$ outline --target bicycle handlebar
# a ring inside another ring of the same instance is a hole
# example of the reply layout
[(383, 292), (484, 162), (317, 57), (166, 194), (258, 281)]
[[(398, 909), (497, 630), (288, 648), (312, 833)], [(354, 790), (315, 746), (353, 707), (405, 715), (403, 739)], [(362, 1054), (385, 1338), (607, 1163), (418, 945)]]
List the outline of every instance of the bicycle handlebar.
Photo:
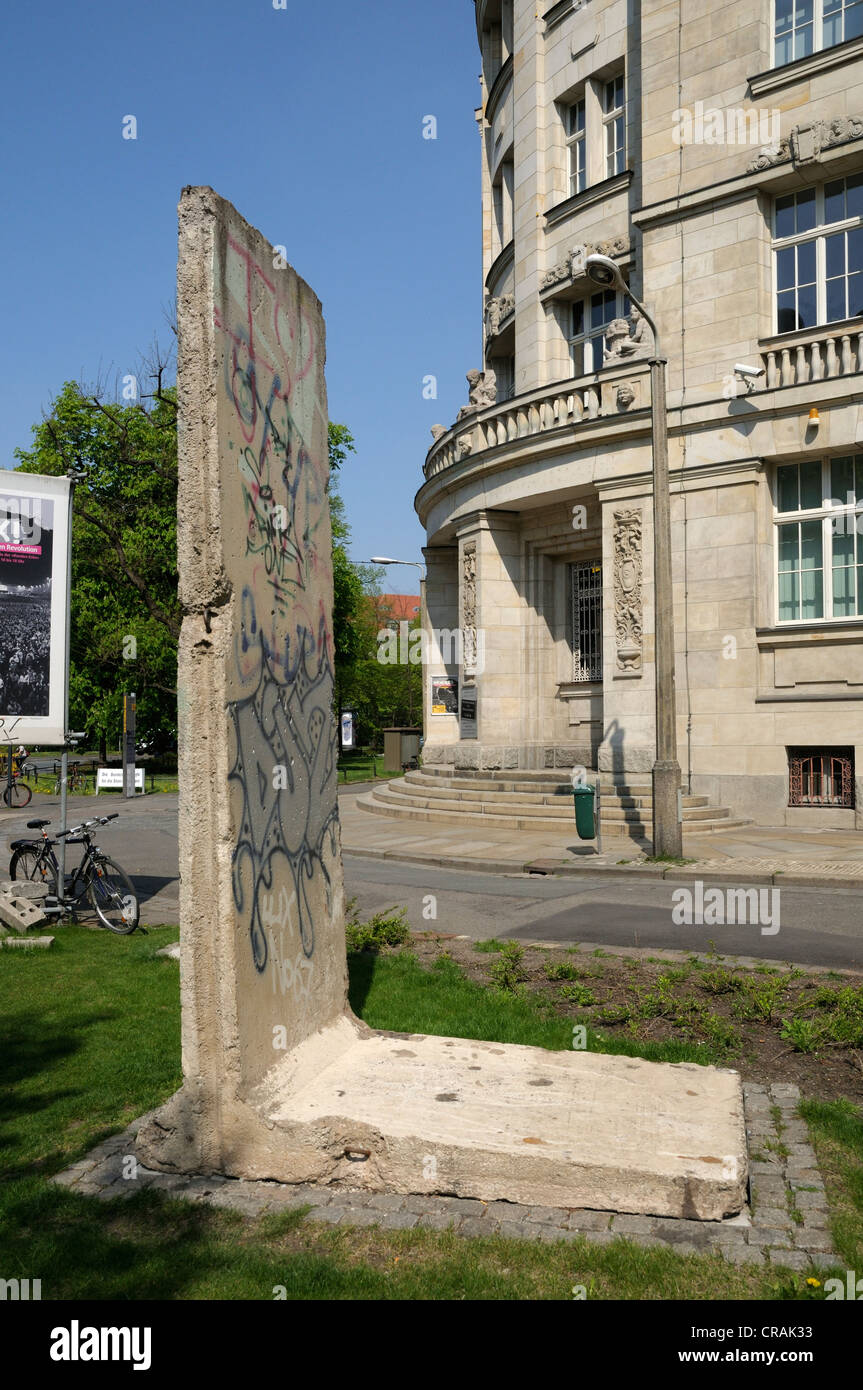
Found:
[(113, 813), (103, 817), (92, 818), (75, 827), (68, 828), (64, 831), (58, 833), (56, 838), (62, 838), (79, 833), (88, 827), (100, 824), (105, 825), (111, 820), (117, 818), (120, 813)]

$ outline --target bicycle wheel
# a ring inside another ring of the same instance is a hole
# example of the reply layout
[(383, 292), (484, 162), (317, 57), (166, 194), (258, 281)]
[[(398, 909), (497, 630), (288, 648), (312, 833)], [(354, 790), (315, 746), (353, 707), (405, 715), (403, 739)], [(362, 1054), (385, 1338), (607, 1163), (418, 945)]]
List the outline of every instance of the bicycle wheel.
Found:
[(29, 880), (47, 885), (52, 896), (57, 896), (57, 875), (48, 859), (40, 858), (40, 851), (35, 848), (25, 848), (15, 852), (10, 860), (9, 876), (11, 880)]
[(89, 881), (88, 894), (91, 903), (98, 917), (106, 927), (118, 934), (131, 934), (137, 928), (139, 919), (139, 907), (136, 893), (130, 879), (118, 865), (105, 856), (101, 856), (96, 862)]
[(29, 803), (32, 797), (32, 791), (28, 784), (20, 780), (15, 780), (10, 787), (8, 786), (4, 789), (3, 798), (7, 805), (14, 807), (24, 807)]

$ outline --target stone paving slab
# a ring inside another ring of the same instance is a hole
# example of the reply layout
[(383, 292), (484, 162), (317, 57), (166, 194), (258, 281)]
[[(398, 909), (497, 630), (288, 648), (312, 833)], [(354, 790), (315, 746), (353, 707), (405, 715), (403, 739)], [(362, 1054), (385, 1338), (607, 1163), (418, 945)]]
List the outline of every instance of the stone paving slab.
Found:
[[(348, 1227), (377, 1227), (384, 1231), (412, 1229), (449, 1230), (465, 1238), (500, 1236), (548, 1243), (583, 1240), (603, 1246), (622, 1238), (644, 1248), (670, 1248), (681, 1254), (716, 1254), (736, 1265), (781, 1265), (801, 1272), (835, 1263), (824, 1184), (816, 1167), (810, 1170), (814, 1191), (802, 1191), (789, 1172), (790, 1158), (751, 1162), (750, 1203), (739, 1215), (720, 1221), (702, 1221), (559, 1207), (532, 1207), (504, 1201), (485, 1202), (451, 1195), (411, 1195), (230, 1179), (222, 1176), (190, 1176), (157, 1172), (140, 1167), (129, 1177), (138, 1128), (149, 1116), (143, 1116), (121, 1134), (106, 1140), (80, 1161), (52, 1179), (58, 1186), (106, 1200), (126, 1197), (145, 1186), (178, 1198), (208, 1204), (251, 1217), (282, 1209), (305, 1209), (305, 1221)], [(751, 1150), (753, 1133), (778, 1141), (793, 1124), (796, 1135), (805, 1125), (795, 1114), (800, 1094), (794, 1085), (744, 1083), (745, 1122)], [(780, 1108), (781, 1132), (774, 1121), (775, 1106)]]

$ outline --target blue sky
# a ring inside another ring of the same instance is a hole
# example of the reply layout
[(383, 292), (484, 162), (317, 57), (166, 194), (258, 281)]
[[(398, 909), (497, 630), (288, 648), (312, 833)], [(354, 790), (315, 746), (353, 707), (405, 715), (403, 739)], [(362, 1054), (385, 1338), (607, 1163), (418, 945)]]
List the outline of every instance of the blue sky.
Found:
[[(356, 560), (383, 553), (419, 561), (423, 534), (412, 507), (433, 422), (450, 423), (467, 397), (465, 371), (481, 364), (480, 146), (474, 118), (480, 62), (471, 0), (287, 1), (287, 9), (274, 10), (272, 0), (87, 0), (40, 0), (5, 8), (0, 140), (6, 211), (0, 227), (4, 312), (0, 464), (8, 467), (64, 381), (131, 373), (156, 335), (169, 342), (165, 316), (175, 297), (176, 207), (183, 184), (210, 184), (286, 254), (323, 301), (327, 324), (330, 417), (351, 427), (359, 447), (341, 474)], [(415, 593), (418, 571), (397, 566), (389, 571), (386, 588)], [(438, 377), (438, 400), (423, 400), (422, 380), (429, 373)], [(422, 139), (424, 116), (436, 116), (438, 139)], [(123, 117), (137, 119), (137, 140), (122, 139)]]

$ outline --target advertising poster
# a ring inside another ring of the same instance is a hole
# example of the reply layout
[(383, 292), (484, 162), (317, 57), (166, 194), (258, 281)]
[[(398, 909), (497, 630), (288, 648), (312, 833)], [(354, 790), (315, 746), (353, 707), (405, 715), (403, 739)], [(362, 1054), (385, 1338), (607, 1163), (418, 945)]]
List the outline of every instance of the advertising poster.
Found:
[(341, 738), (341, 747), (346, 750), (355, 748), (355, 716), (354, 711), (342, 711), (340, 720)]
[(433, 676), (431, 682), (431, 715), (458, 714), (458, 678)]
[(66, 731), (66, 648), (67, 644), (69, 479), (7, 471), (0, 483), (0, 743), (63, 745)]

